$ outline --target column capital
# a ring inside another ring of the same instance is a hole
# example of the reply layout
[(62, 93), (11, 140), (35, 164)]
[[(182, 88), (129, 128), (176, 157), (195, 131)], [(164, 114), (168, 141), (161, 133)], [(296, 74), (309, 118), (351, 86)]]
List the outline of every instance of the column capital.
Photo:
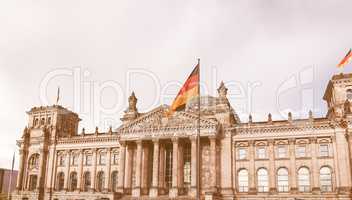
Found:
[(120, 146), (125, 147), (126, 145), (126, 141), (119, 141)]
[(152, 142), (155, 144), (159, 144), (159, 140), (160, 141), (158, 138), (154, 138), (153, 140), (152, 138)]
[(248, 143), (249, 146), (255, 146), (255, 141), (253, 140), (249, 140)]
[(171, 139), (173, 143), (177, 143), (179, 140), (179, 138), (178, 137), (175, 137), (171, 138)]
[(294, 138), (289, 138), (288, 140), (289, 144), (295, 144), (296, 139)]
[(137, 140), (134, 142), (138, 145), (142, 145), (143, 140), (142, 142), (142, 140)]
[(197, 136), (195, 135), (193, 135), (189, 137), (190, 140), (195, 142), (196, 140), (197, 142)]
[(273, 139), (268, 139), (268, 144), (270, 145), (274, 145), (275, 144), (275, 140)]
[(309, 141), (314, 144), (317, 143), (317, 137), (311, 137), (310, 136)]
[(216, 140), (217, 138), (217, 136), (215, 135), (210, 136), (208, 137), (210, 141), (211, 140)]

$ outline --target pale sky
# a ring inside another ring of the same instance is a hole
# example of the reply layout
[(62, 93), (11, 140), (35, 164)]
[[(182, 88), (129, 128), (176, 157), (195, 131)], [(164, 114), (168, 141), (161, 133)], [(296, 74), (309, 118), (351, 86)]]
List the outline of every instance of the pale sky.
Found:
[(216, 89), (221, 80), (228, 84), (231, 103), (243, 122), (251, 112), (255, 121), (264, 120), (270, 111), (276, 120), (286, 116), (281, 114), (288, 109), (294, 112), (294, 118), (306, 117), (309, 110), (313, 110), (316, 117), (326, 116), (326, 105), (322, 98), (326, 86), (331, 76), (341, 71), (347, 72), (351, 71), (352, 64), (340, 71), (336, 68), (337, 64), (352, 46), (352, 36), (351, 15), (352, 1), (348, 0), (182, 0), (175, 1), (163, 0), (138, 1), (134, 0), (107, 0), (103, 1), (75, 0), (2, 0), (0, 4), (0, 121), (2, 138), (0, 142), (0, 167), (10, 168), (13, 152), (27, 122), (26, 111), (35, 106), (55, 103), (57, 86), (61, 86), (60, 104), (79, 113), (82, 119), (81, 126), (92, 132), (97, 125), (103, 131), (110, 125), (117, 126), (127, 104), (126, 100), (132, 90), (136, 92), (140, 112), (145, 112), (161, 104), (170, 104), (179, 87), (175, 83), (182, 83), (196, 64), (197, 58), (201, 59), (201, 79), (208, 89), (203, 94), (216, 95)]

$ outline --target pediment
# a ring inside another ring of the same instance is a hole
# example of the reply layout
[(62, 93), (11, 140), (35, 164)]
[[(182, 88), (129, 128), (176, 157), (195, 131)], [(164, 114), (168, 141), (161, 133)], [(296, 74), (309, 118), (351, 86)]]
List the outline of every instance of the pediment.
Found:
[[(167, 107), (161, 106), (147, 113), (143, 114), (136, 119), (123, 125), (117, 129), (117, 132), (123, 133), (126, 132), (141, 132), (157, 130), (177, 129), (197, 127), (198, 125), (198, 116), (192, 113), (185, 112), (183, 111), (175, 112), (173, 115), (169, 116), (166, 115)], [(216, 127), (219, 123), (214, 119), (209, 119), (201, 117), (200, 124), (201, 128)]]

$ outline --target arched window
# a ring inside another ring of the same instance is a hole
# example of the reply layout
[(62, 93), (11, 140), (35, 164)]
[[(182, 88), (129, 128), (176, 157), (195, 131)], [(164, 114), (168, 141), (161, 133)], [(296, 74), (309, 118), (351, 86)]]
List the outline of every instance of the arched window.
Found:
[(34, 154), (30, 157), (29, 161), (29, 165), (30, 169), (34, 168), (38, 168), (39, 166), (39, 154)]
[(118, 171), (113, 171), (111, 175), (111, 182), (112, 180), (111, 185), (112, 188), (110, 189), (115, 192), (116, 192), (118, 181)]
[(39, 119), (37, 117), (34, 121), (34, 126), (38, 126), (39, 124)]
[(104, 186), (105, 179), (104, 174), (103, 170), (102, 172), (101, 170), (99, 173), (98, 171), (97, 178), (97, 186), (96, 184), (97, 188), (96, 186), (97, 191), (101, 192), (103, 190)]
[(298, 171), (298, 188), (300, 192), (309, 192), (310, 190), (310, 173), (308, 168), (306, 167), (301, 167)]
[(84, 191), (89, 191), (89, 190), (91, 187), (91, 177), (90, 172), (85, 172), (84, 175)]
[(70, 189), (71, 191), (75, 191), (77, 188), (77, 174), (76, 172), (72, 172), (70, 176)]
[(44, 125), (45, 123), (45, 118), (41, 118), (40, 125)]
[(57, 190), (61, 191), (62, 190), (64, 189), (65, 176), (63, 172), (59, 172), (57, 176)]
[(288, 170), (285, 168), (279, 168), (277, 172), (277, 180), (278, 192), (288, 192), (289, 190), (288, 174)]
[(268, 173), (266, 169), (264, 168), (260, 168), (257, 172), (257, 182), (258, 192), (268, 192), (269, 188), (268, 189), (269, 184)]
[(332, 190), (332, 178), (331, 169), (328, 167), (322, 167), (320, 170), (320, 181), (321, 191), (324, 192), (331, 192)]
[(238, 173), (238, 188), (239, 192), (248, 192), (248, 184), (249, 186), (248, 177), (248, 171), (245, 169), (241, 169)]
[(37, 175), (30, 175), (29, 180), (29, 190), (32, 191), (36, 189), (37, 183)]
[(346, 96), (348, 100), (352, 100), (352, 89), (347, 89), (346, 92)]

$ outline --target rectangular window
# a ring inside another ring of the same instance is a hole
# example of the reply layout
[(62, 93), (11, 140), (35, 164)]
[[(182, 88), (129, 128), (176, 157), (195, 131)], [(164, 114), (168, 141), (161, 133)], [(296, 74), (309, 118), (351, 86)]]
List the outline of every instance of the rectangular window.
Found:
[(265, 147), (258, 147), (257, 150), (257, 158), (262, 159), (266, 158), (266, 151)]
[(118, 165), (119, 161), (119, 156), (116, 152), (114, 155), (113, 153), (113, 163), (114, 165)]
[(287, 157), (286, 152), (286, 147), (284, 146), (278, 146), (277, 151), (277, 157), (280, 158), (286, 158)]
[(321, 144), (319, 148), (319, 150), (320, 154), (318, 154), (322, 157), (326, 157), (329, 156), (329, 148), (328, 144)]
[(85, 158), (85, 165), (89, 166), (92, 165), (92, 155), (86, 155)]
[(243, 148), (240, 148), (238, 151), (238, 156), (239, 160), (243, 160), (247, 158), (247, 149)]
[(296, 150), (296, 157), (306, 157), (306, 146), (298, 146)]
[(65, 166), (65, 157), (63, 156), (59, 156), (59, 166)]
[(72, 158), (72, 162), (70, 163), (74, 166), (77, 166), (78, 164), (78, 155), (73, 155)]
[(101, 165), (105, 165), (106, 163), (106, 153), (101, 153), (99, 157), (99, 164)]

